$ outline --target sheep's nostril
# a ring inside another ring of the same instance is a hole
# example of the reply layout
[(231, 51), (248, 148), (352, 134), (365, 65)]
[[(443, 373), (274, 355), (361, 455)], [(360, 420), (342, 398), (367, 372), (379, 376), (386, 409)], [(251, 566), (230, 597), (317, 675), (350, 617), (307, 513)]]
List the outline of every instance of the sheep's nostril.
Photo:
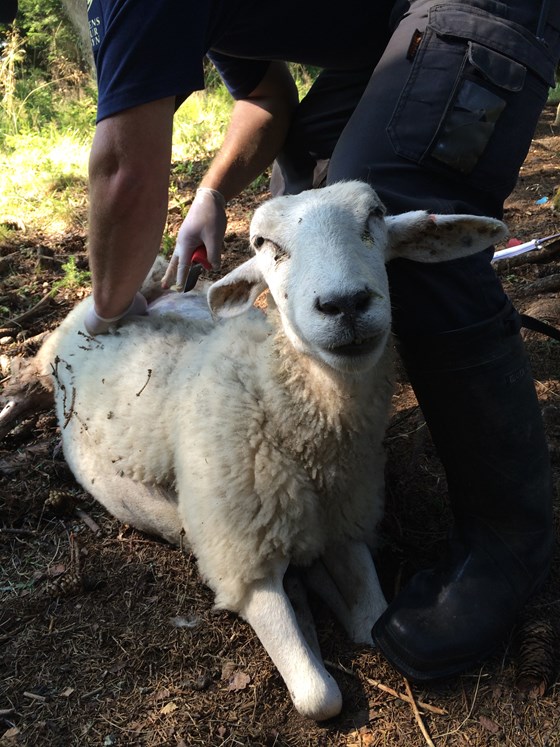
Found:
[(333, 316), (343, 314), (353, 314), (366, 312), (369, 307), (372, 295), (371, 291), (365, 289), (355, 293), (341, 295), (335, 295), (325, 298), (317, 297), (315, 301), (315, 305), (318, 311), (328, 316)]
[(356, 311), (361, 312), (365, 312), (369, 308), (372, 295), (371, 291), (367, 290), (363, 290), (356, 294), (355, 299), (355, 307)]
[(315, 303), (317, 310), (324, 314), (328, 316), (334, 316), (342, 313), (342, 310), (336, 298), (328, 301), (323, 301), (319, 298), (316, 298)]

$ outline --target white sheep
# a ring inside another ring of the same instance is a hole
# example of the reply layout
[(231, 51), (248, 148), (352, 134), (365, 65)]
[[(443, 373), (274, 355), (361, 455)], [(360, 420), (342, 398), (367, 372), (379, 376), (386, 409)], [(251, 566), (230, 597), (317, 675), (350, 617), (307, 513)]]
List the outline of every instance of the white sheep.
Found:
[[(435, 262), (479, 251), (504, 235), (504, 225), (497, 220), (468, 216), (434, 216), (420, 211), (387, 218), (376, 193), (365, 183), (348, 182), (301, 194), (273, 199), (257, 209), (251, 224), (251, 242), (256, 255), (210, 287), (207, 299), (214, 319), (183, 318), (181, 308), (192, 294), (166, 296), (167, 310), (127, 321), (110, 333), (93, 339), (84, 334), (83, 321), (90, 299), (77, 306), (37, 354), (42, 373), (52, 376), (65, 456), (77, 480), (119, 520), (177, 543), (183, 533), (196, 556), (202, 576), (215, 593), (216, 606), (236, 611), (251, 624), (285, 681), (297, 710), (318, 721), (336, 715), (341, 709), (341, 691), (324, 667), (313, 630), (303, 633), (282, 584), (289, 563), (306, 568), (308, 582), (327, 600), (354, 641), (372, 644), (371, 627), (386, 606), (369, 550), (383, 507), (383, 439), (391, 395), (390, 296), (384, 263), (395, 256)], [(268, 287), (271, 298), (266, 315), (252, 305), (256, 297)]]

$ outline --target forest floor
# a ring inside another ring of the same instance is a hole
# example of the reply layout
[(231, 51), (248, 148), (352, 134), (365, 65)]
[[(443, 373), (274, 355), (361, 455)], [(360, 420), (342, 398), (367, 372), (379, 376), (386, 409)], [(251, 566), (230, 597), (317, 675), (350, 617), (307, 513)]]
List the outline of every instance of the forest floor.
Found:
[[(560, 630), (560, 553), (556, 550), (550, 583), (529, 605), (497, 653), (481, 666), (447, 682), (410, 688), (418, 713), (410, 702), (406, 682), (376, 651), (350, 644), (319, 602), (313, 605), (323, 654), (342, 691), (345, 703), (340, 717), (319, 725), (298, 715), (279, 676), (250, 627), (231, 613), (214, 611), (212, 595), (200, 580), (193, 556), (119, 524), (76, 485), (62, 455), (54, 415), (48, 410), (23, 419), (0, 443), (0, 745), (55, 747), (193, 746), (354, 747), (377, 745), (416, 747), (432, 742), (438, 747), (560, 747), (560, 690), (557, 641)], [(411, 389), (400, 372), (388, 434), (387, 507), (377, 564), (387, 596), (417, 569), (431, 565), (442, 553), (449, 524), (445, 479)], [(35, 353), (45, 333), (54, 328), (89, 288), (62, 285), (52, 299), (37, 303), (64, 275), (63, 264), (74, 255), (77, 269), (87, 269), (86, 237), (78, 232), (58, 237), (14, 233), (14, 238), (0, 246), (0, 303), (16, 326), (0, 322), (0, 360), (3, 383), (17, 376), (18, 359)], [(553, 210), (553, 197), (560, 184), (560, 129), (553, 126), (554, 108), (548, 107), (543, 117), (505, 216), (511, 235), (522, 242), (560, 232), (560, 212)], [(560, 327), (560, 241), (546, 248), (495, 266), (519, 310)], [(556, 531), (560, 523), (560, 343), (533, 332), (525, 333), (550, 446), (556, 490), (554, 511)], [(230, 204), (225, 270), (247, 256), (247, 229), (252, 210), (268, 196), (264, 187)], [(176, 176), (178, 191), (192, 193), (195, 180)], [(172, 209), (169, 220), (177, 226), (181, 219)]]

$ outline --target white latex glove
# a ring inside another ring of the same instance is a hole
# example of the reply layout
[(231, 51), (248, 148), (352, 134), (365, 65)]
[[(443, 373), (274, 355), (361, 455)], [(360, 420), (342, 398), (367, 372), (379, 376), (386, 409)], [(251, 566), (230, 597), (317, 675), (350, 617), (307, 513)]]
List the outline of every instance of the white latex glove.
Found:
[(220, 268), (223, 241), (227, 224), (227, 218), (225, 210), (225, 199), (221, 193), (213, 189), (201, 186), (196, 192), (195, 197), (178, 233), (176, 245), (165, 275), (162, 281), (162, 286), (167, 289), (176, 282), (177, 286), (183, 287), (191, 264), (193, 251), (201, 245), (205, 247), (208, 259), (215, 271)]
[(130, 306), (123, 313), (112, 318), (104, 318), (98, 315), (93, 304), (89, 307), (84, 320), (84, 325), (88, 334), (92, 336), (105, 333), (117, 322), (131, 316), (147, 315), (147, 302), (144, 296), (137, 292)]

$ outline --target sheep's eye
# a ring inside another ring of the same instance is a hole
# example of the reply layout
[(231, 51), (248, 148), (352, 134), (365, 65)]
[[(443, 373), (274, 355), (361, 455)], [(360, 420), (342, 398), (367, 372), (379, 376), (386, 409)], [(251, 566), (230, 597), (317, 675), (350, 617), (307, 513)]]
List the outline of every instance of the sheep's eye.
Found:
[(379, 218), (383, 218), (385, 214), (385, 210), (383, 206), (379, 205), (376, 205), (370, 212), (370, 216), (368, 217)]
[(378, 220), (383, 218), (385, 214), (385, 208), (381, 205), (376, 205), (371, 208), (363, 230), (361, 236), (362, 242), (368, 245), (373, 246), (375, 242), (371, 234), (370, 227), (370, 220)]
[(256, 236), (253, 240), (253, 246), (256, 250), (257, 249), (261, 248), (265, 241), (265, 238), (261, 236)]

